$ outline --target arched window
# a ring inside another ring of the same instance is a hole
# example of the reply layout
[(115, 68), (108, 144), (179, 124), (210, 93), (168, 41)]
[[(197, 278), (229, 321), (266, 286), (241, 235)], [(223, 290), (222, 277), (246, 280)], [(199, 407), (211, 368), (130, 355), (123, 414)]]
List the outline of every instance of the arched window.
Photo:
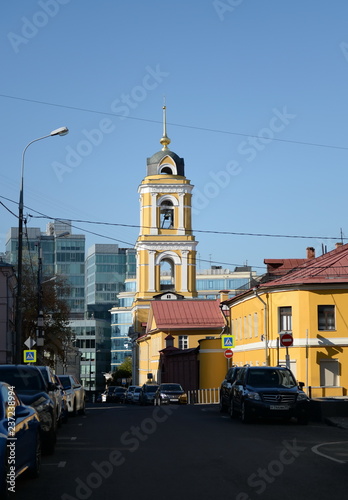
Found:
[(162, 174), (173, 175), (173, 171), (171, 166), (167, 164), (164, 164), (160, 169), (159, 173)]
[(169, 200), (165, 200), (161, 203), (160, 208), (160, 227), (163, 229), (169, 229), (174, 228), (174, 208), (173, 203)]
[(174, 264), (172, 260), (166, 258), (161, 260), (160, 265), (160, 287), (161, 291), (164, 290), (174, 290)]

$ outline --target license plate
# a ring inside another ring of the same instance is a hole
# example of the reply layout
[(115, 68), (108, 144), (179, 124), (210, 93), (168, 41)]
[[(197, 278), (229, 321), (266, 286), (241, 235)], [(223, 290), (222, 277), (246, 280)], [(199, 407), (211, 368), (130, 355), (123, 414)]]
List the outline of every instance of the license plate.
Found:
[(289, 410), (289, 406), (287, 405), (271, 405), (270, 408), (272, 410)]
[(178, 400), (178, 398), (170, 398), (170, 402), (171, 401), (177, 402)]

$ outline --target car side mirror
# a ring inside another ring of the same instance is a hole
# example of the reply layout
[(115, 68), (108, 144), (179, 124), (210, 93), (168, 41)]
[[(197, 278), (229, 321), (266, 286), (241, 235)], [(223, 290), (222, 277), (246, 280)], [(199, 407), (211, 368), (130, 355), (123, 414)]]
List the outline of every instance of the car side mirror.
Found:
[(49, 382), (47, 385), (48, 392), (49, 391), (56, 391), (58, 387), (55, 383)]
[(305, 385), (305, 383), (303, 382), (299, 382), (298, 385), (301, 390), (303, 390), (303, 388)]

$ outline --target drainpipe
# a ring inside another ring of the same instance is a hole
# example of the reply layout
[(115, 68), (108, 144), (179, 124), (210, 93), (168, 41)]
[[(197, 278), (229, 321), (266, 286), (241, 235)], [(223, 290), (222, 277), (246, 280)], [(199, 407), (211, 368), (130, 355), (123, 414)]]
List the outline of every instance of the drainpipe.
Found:
[(265, 315), (264, 313), (264, 324), (265, 344), (265, 354), (266, 366), (269, 366), (270, 364), (268, 346), (268, 307), (266, 302), (258, 295), (257, 288), (255, 287), (253, 288), (254, 294), (263, 304), (264, 306)]

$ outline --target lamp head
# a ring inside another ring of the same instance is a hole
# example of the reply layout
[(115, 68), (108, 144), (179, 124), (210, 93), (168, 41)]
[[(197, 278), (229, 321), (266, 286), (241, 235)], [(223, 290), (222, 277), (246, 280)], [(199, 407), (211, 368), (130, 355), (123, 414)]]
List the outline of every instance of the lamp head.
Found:
[(67, 134), (68, 134), (69, 130), (67, 127), (61, 127), (57, 129), (56, 129), (49, 134), (52, 136), (58, 135), (63, 136)]

